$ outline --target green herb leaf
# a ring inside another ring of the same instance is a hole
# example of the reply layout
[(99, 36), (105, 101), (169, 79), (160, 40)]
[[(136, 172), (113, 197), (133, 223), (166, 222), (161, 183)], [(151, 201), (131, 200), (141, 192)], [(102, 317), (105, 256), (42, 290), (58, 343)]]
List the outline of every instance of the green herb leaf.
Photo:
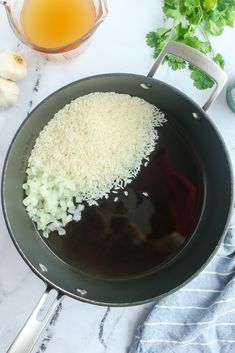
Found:
[(194, 48), (206, 54), (211, 52), (212, 48), (210, 42), (206, 41), (207, 42), (204, 42), (198, 39), (199, 38), (195, 36), (185, 35), (183, 43)]
[(167, 17), (172, 18), (176, 20), (176, 19), (180, 18), (181, 14), (180, 15), (178, 0), (165, 0), (162, 8), (163, 12)]
[(215, 9), (217, 5), (217, 0), (203, 0), (202, 3), (203, 7), (206, 11)]
[(224, 68), (225, 63), (224, 59), (221, 54), (218, 53), (213, 59), (213, 61), (217, 63), (223, 70)]
[(156, 58), (159, 54), (166, 44), (168, 40), (170, 29), (169, 29), (161, 27), (155, 32), (149, 32), (146, 36), (146, 41), (149, 46), (153, 48), (154, 48), (154, 57)]
[(210, 33), (216, 36), (217, 36), (221, 35), (223, 31), (223, 27), (222, 26), (218, 26), (213, 20), (209, 20), (207, 24), (207, 28)]
[(181, 11), (181, 12), (191, 24), (195, 24), (197, 25), (202, 22), (203, 18), (203, 11), (202, 9), (200, 0), (184, 0), (183, 2), (182, 0)]
[(154, 48), (157, 42), (156, 32), (149, 32), (148, 34), (147, 32), (146, 39), (147, 45), (151, 47), (152, 48)]
[(195, 67), (191, 67), (192, 72), (190, 76), (192, 78), (194, 86), (199, 89), (202, 90), (210, 88), (212, 88), (214, 84), (214, 81), (200, 70), (199, 69)]
[(167, 62), (168, 66), (173, 70), (175, 71), (179, 69), (184, 69), (187, 65), (187, 64), (184, 60), (173, 55), (167, 55), (167, 56), (164, 60), (164, 62)]
[(218, 4), (217, 7), (219, 11), (224, 11), (222, 10), (229, 9), (234, 10), (235, 4), (235, 0), (218, 0)]
[(235, 26), (234, 25), (235, 17), (235, 13), (231, 10), (227, 9), (226, 12), (226, 24), (231, 27)]
[(174, 30), (175, 32), (175, 36), (174, 40), (180, 41), (184, 40), (185, 35), (192, 36), (194, 35), (195, 31), (195, 30), (192, 25), (186, 24), (182, 22), (180, 22), (175, 26)]

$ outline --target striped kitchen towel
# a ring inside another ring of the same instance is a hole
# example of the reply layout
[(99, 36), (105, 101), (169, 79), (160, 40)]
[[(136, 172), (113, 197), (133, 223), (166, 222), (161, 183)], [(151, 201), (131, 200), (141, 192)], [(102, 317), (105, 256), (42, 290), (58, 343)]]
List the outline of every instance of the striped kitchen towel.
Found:
[(231, 226), (215, 256), (202, 272), (194, 279), (184, 287), (171, 295), (158, 301), (145, 321), (137, 329), (136, 335), (128, 353), (235, 353), (235, 217), (233, 217)]

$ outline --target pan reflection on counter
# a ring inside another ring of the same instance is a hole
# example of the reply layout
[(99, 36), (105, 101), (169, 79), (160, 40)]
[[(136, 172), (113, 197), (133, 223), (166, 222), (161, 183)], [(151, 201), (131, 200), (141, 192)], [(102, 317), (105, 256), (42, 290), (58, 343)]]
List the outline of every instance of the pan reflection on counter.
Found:
[(125, 190), (119, 190), (117, 194), (111, 193), (108, 200), (103, 199), (99, 202), (99, 206), (85, 206), (80, 222), (70, 222), (66, 227), (66, 235), (60, 236), (54, 231), (45, 241), (52, 251), (64, 261), (78, 270), (98, 276), (124, 276), (140, 274), (160, 264), (174, 254), (191, 235), (197, 223), (202, 203), (202, 181), (195, 156), (189, 153), (180, 154), (186, 145), (182, 144), (179, 148), (178, 153), (180, 161), (175, 156), (175, 152), (168, 151), (164, 148), (160, 148), (154, 153), (148, 166), (142, 168), (139, 174)]

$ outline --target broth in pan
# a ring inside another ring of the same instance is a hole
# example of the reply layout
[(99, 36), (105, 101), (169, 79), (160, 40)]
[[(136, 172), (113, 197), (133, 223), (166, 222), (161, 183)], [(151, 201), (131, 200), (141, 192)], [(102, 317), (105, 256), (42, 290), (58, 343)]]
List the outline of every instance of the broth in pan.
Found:
[(80, 222), (70, 222), (66, 227), (66, 235), (59, 237), (57, 232), (52, 232), (49, 238), (44, 240), (54, 254), (71, 266), (81, 271), (97, 276), (106, 276), (110, 277), (138, 275), (161, 264), (174, 255), (185, 244), (192, 234), (200, 216), (203, 200), (203, 185), (200, 164), (192, 147), (174, 125), (169, 122), (173, 121), (169, 116), (167, 128), (162, 127), (160, 137), (155, 151), (151, 154), (148, 166), (142, 167), (138, 175), (126, 188), (110, 194), (109, 199), (102, 199), (97, 206), (85, 206)]

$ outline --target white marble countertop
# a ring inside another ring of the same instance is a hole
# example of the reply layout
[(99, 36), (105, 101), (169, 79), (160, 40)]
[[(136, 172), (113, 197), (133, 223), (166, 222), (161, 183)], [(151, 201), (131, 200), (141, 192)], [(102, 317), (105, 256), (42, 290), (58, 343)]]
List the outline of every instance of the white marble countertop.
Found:
[[(75, 80), (96, 74), (112, 72), (126, 72), (142, 74), (146, 74), (153, 63), (152, 51), (145, 43), (145, 36), (147, 32), (163, 24), (163, 17), (160, 8), (161, 4), (160, 0), (109, 0), (109, 16), (98, 30), (92, 43), (86, 52), (76, 59), (62, 63), (54, 63), (46, 61), (37, 54), (20, 43), (12, 32), (7, 22), (3, 7), (0, 8), (1, 33), (0, 38), (0, 51), (9, 49), (22, 51), (27, 58), (29, 69), (27, 78), (19, 83), (20, 93), (17, 105), (13, 108), (0, 112), (0, 169), (1, 171), (9, 144), (17, 129), (27, 115), (40, 101), (59, 88)], [(66, 297), (60, 307), (55, 318), (39, 340), (33, 352), (62, 353), (84, 352), (89, 353), (123, 353), (127, 352), (136, 327), (147, 314), (153, 304), (128, 308), (108, 308), (85, 304)], [(7, 349), (31, 312), (43, 291), (45, 286), (43, 282), (34, 275), (20, 257), (10, 239), (1, 212), (0, 214), (0, 353), (5, 353)], [(224, 138), (230, 154), (233, 166), (235, 169), (235, 115), (229, 109), (226, 103), (224, 91), (210, 109), (209, 113)], [(166, 67), (162, 67), (157, 74), (159, 78), (181, 89), (201, 104), (206, 100), (209, 92), (200, 92), (193, 88), (187, 72), (173, 72)], [(225, 70), (231, 79), (235, 74), (234, 29), (228, 29), (224, 32), (223, 39), (213, 37), (212, 41), (216, 50), (224, 55), (226, 62)]]

